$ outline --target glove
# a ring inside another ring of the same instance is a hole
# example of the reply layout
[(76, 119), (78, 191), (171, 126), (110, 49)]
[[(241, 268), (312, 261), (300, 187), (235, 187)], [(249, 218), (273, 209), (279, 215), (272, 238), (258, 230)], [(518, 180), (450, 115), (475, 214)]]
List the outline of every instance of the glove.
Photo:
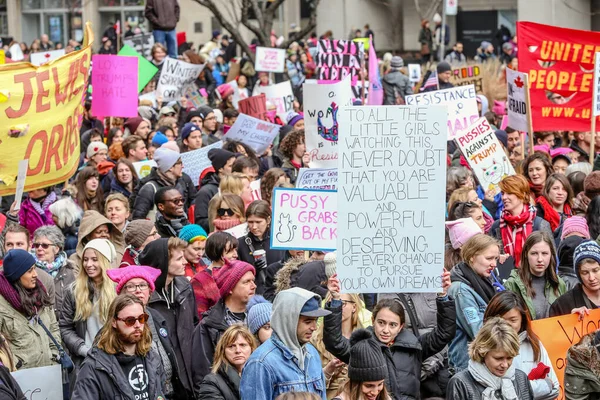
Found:
[(261, 270), (266, 268), (267, 266), (267, 264), (266, 257), (263, 257), (256, 260), (255, 259), (254, 265), (257, 270)]
[(550, 367), (545, 365), (544, 364), (540, 362), (536, 367), (532, 369), (528, 375), (528, 379), (531, 380), (545, 379), (549, 373), (550, 371)]

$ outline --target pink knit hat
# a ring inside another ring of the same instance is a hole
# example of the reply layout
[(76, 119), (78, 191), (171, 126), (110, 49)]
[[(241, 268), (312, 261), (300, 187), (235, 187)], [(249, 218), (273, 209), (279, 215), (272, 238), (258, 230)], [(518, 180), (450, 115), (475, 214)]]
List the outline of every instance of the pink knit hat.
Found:
[(218, 272), (215, 278), (215, 281), (219, 290), (221, 297), (224, 298), (232, 291), (244, 274), (250, 271), (255, 275), (256, 274), (254, 266), (246, 262), (238, 260), (233, 260), (226, 263)]
[(117, 283), (116, 290), (117, 294), (119, 294), (125, 284), (132, 279), (137, 278), (143, 279), (148, 282), (151, 291), (155, 291), (155, 281), (161, 275), (161, 270), (147, 266), (132, 265), (122, 268), (107, 270), (107, 274), (111, 280)]
[(483, 233), (481, 229), (477, 224), (472, 218), (461, 218), (461, 219), (445, 222), (446, 226), (449, 232), (449, 237), (453, 248), (456, 249), (460, 248), (472, 237), (477, 234)]
[(573, 234), (577, 234), (585, 239), (590, 239), (590, 235), (588, 226), (586, 218), (579, 216), (573, 216), (565, 220), (563, 224), (563, 228), (561, 236), (561, 240), (562, 240), (569, 235)]

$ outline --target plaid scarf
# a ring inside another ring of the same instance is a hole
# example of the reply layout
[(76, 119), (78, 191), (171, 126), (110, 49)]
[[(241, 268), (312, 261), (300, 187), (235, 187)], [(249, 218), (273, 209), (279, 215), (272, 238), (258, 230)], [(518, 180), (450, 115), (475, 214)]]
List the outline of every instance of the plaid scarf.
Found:
[(522, 250), (527, 237), (533, 232), (533, 222), (536, 216), (536, 210), (534, 206), (525, 204), (522, 211), (519, 215), (514, 216), (505, 209), (502, 213), (500, 220), (500, 226), (501, 236), (504, 246), (504, 250), (506, 254), (510, 254), (514, 259), (516, 268), (520, 266)]

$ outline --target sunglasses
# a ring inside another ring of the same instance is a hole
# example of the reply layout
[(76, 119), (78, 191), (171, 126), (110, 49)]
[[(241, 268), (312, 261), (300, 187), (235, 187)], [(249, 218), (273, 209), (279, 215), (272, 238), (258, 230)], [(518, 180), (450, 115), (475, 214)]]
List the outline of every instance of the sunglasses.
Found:
[(52, 246), (54, 246), (54, 244), (40, 243), (33, 243), (32, 246), (33, 249), (36, 249), (40, 247), (45, 250)]
[(123, 318), (115, 317), (116, 320), (123, 321), (127, 327), (131, 327), (135, 325), (136, 321), (140, 322), (140, 324), (144, 324), (148, 321), (149, 315), (146, 313), (142, 314), (136, 318), (137, 317), (131, 317)]
[(171, 202), (175, 204), (184, 204), (184, 202), (185, 202), (183, 198), (175, 198), (177, 199), (165, 200)]
[(229, 208), (219, 208), (217, 211), (218, 216), (221, 217), (226, 216), (224, 215), (233, 216), (235, 214), (233, 210)]

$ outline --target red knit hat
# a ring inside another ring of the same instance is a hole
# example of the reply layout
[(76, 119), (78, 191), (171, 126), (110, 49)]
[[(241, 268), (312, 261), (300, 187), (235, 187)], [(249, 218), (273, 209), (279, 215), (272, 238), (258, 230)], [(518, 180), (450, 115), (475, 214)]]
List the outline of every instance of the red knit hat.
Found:
[(218, 273), (215, 278), (215, 281), (219, 290), (221, 298), (225, 298), (233, 289), (244, 275), (250, 270), (254, 275), (256, 274), (254, 266), (246, 262), (237, 260), (233, 260), (226, 263), (223, 267), (219, 269)]

